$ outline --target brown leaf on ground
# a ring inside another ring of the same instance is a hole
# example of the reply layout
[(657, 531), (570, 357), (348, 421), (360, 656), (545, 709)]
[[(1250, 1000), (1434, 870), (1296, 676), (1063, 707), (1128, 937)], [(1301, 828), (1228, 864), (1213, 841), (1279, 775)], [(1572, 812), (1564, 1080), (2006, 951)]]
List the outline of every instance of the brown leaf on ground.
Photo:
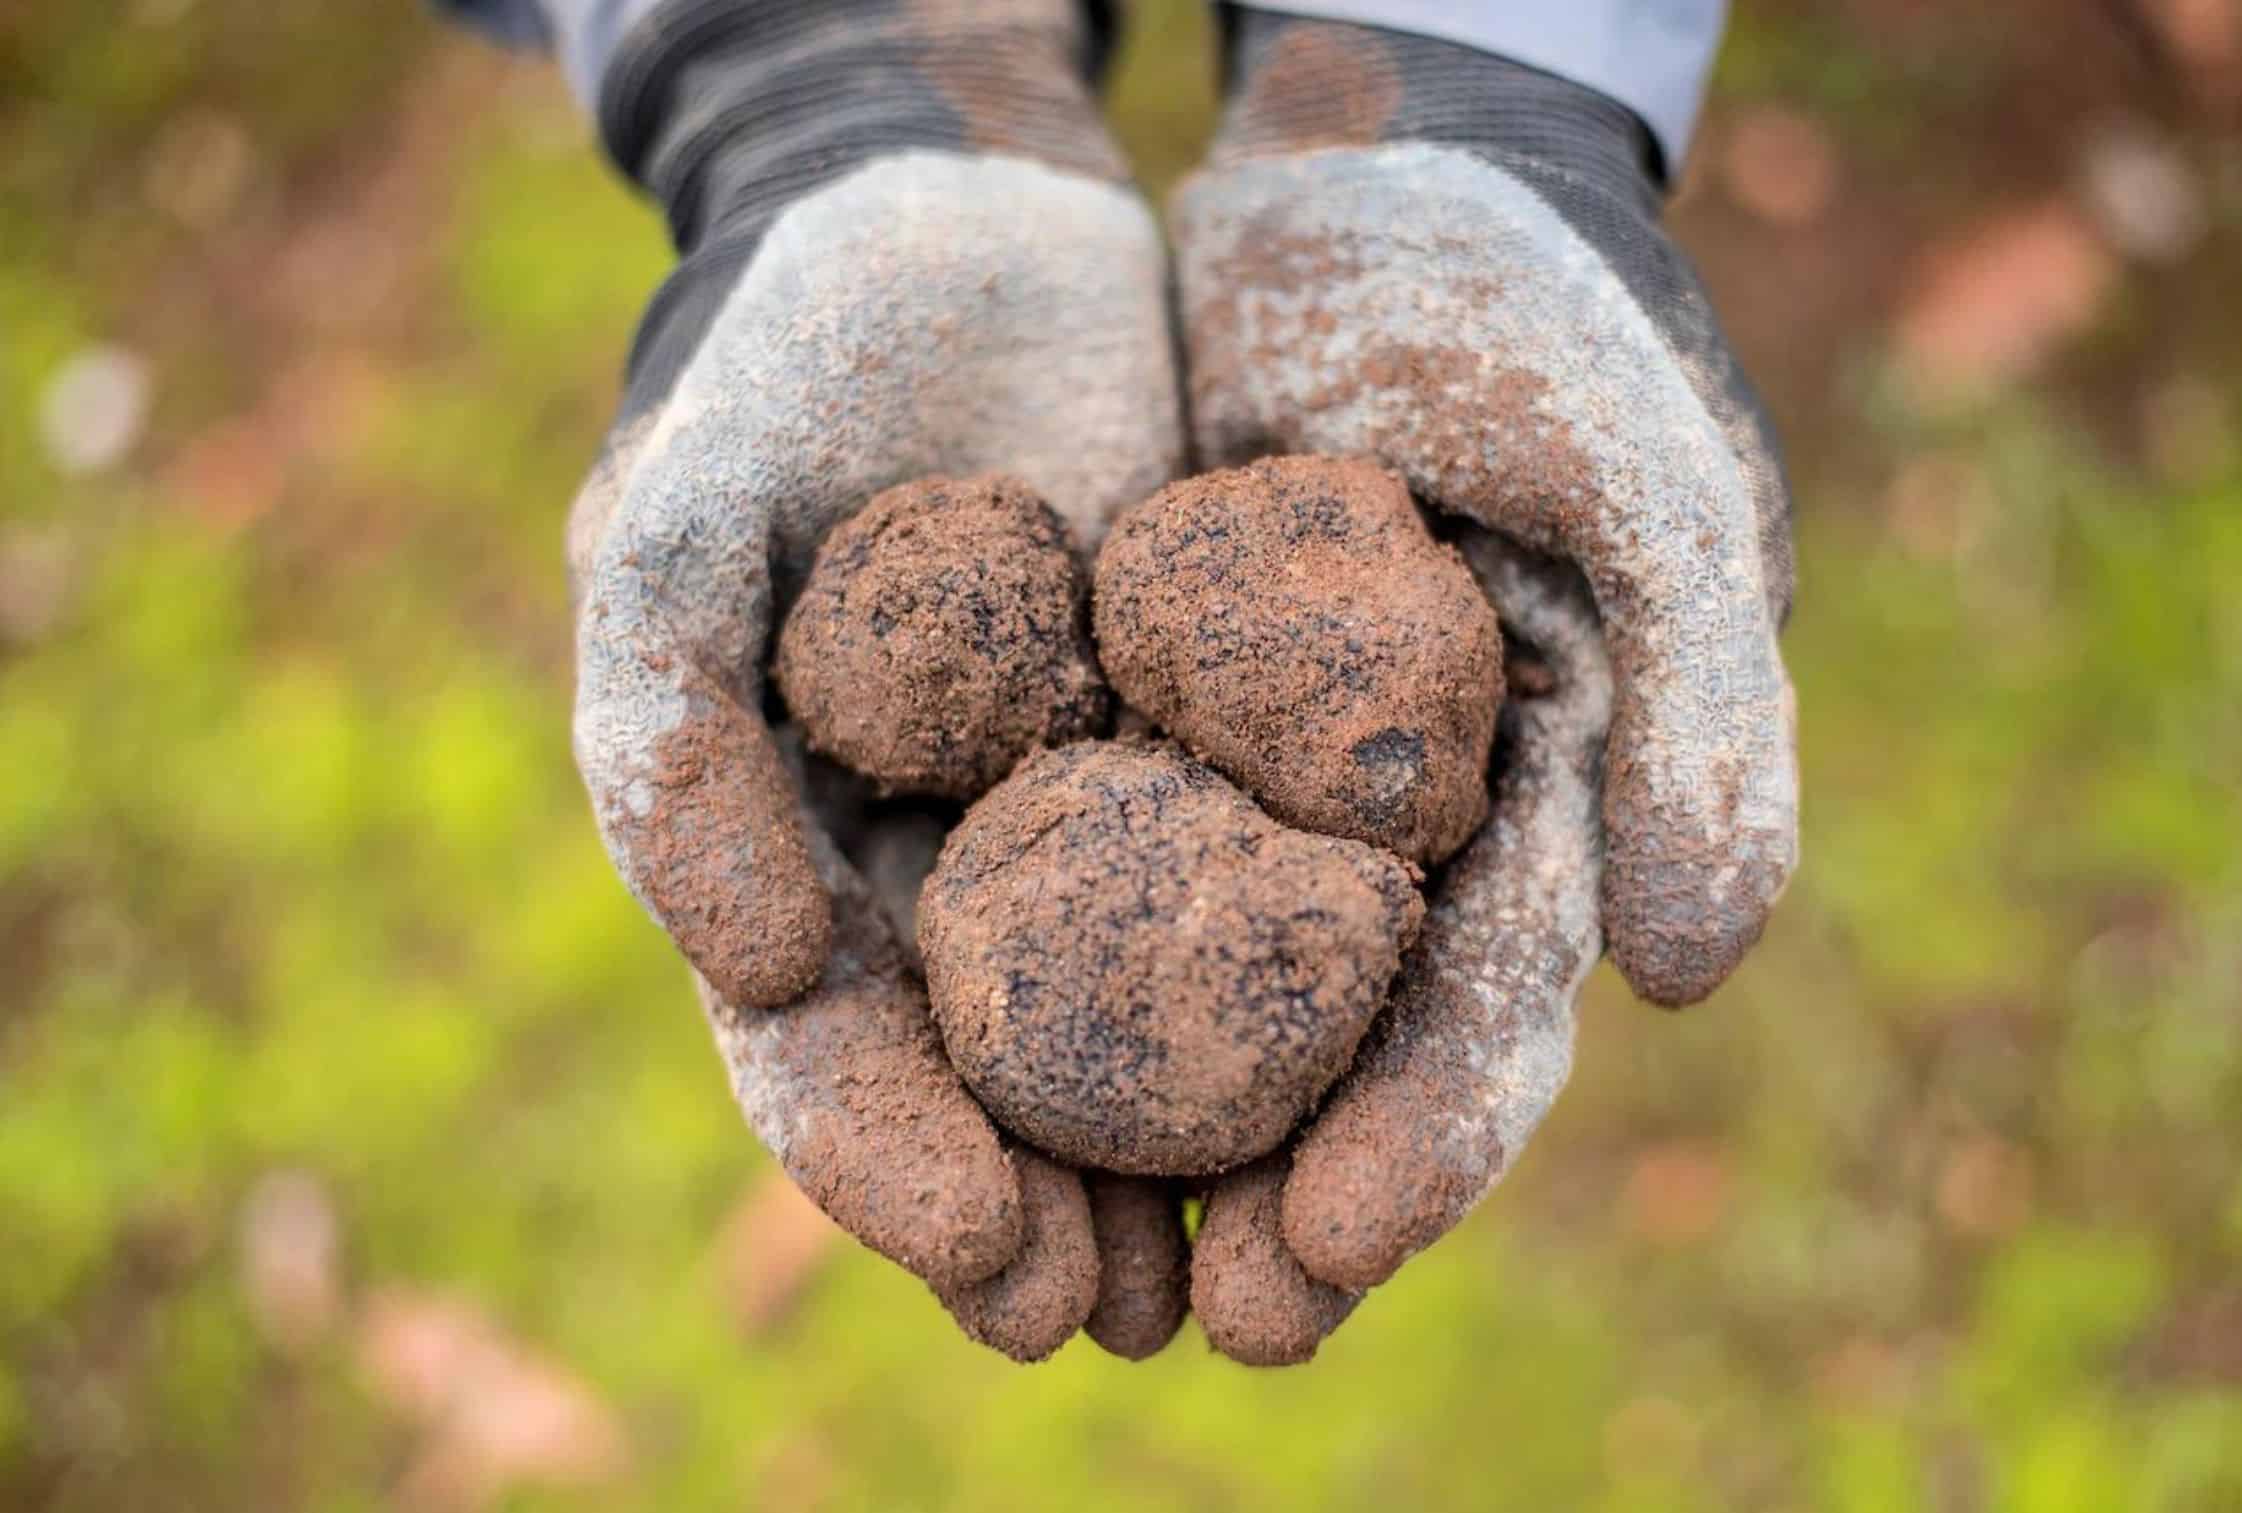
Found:
[(752, 1494), (746, 1505), (770, 1513), (802, 1513), (830, 1505), (844, 1462), (815, 1430), (805, 1429), (779, 1440), (759, 1461), (752, 1479)]
[(2175, 1303), (2162, 1327), (2147, 1340), (2142, 1359), (2146, 1369), (2167, 1380), (2242, 1385), (2242, 1285), (2226, 1285)]
[(162, 482), (165, 492), (207, 525), (223, 531), (245, 527), (271, 512), (285, 492), (284, 450), (272, 428), (259, 412), (220, 422), (192, 437), (163, 470)]
[(2082, 213), (2060, 196), (2032, 206), (2000, 212), (1933, 247), (1898, 318), (1897, 335), (1901, 358), (1915, 379), (1933, 392), (1991, 388), (2027, 377), (2094, 319), (2113, 284), (2117, 266)]
[(419, 1440), (395, 1494), (400, 1505), (411, 1508), (472, 1509), (490, 1506), (517, 1486), (578, 1487), (608, 1481), (622, 1471), (628, 1452), (622, 1428), (609, 1408), (579, 1376), (511, 1337), (479, 1309), (461, 1300), (403, 1288), (375, 1292), (362, 1311), (357, 1340), (360, 1364), (379, 1399), (420, 1429)]
[(1867, 1334), (1855, 1334), (1817, 1356), (1812, 1365), (1812, 1381), (1816, 1393), (1826, 1407), (1838, 1411), (1877, 1410), (1903, 1398), (1908, 1385), (1908, 1364), (1903, 1352), (1890, 1343)]
[(41, 641), (60, 625), (76, 591), (83, 567), (82, 552), (71, 533), (61, 526), (11, 525), (0, 529), (0, 648), (15, 646), (28, 647)]
[(1995, 1236), (2013, 1230), (2030, 1216), (2033, 1181), (2030, 1160), (2022, 1150), (1998, 1138), (1987, 1136), (1971, 1140), (1952, 1151), (1945, 1160), (1937, 1186), (1936, 1201), (1940, 1215), (1955, 1231), (1976, 1236)]
[(1826, 130), (1811, 117), (1783, 107), (1762, 105), (1737, 111), (1727, 128), (1719, 155), (1721, 184), (1730, 199), (1749, 214), (1780, 228), (1798, 228), (1821, 219), (1834, 199), (1839, 177), (1838, 153)]
[(787, 1316), (834, 1249), (843, 1232), (781, 1173), (775, 1170), (765, 1173), (735, 1207), (718, 1240), (718, 1265), (725, 1296), (742, 1332), (752, 1338), (768, 1332)]
[(1624, 1400), (1605, 1421), (1603, 1438), (1607, 1464), (1616, 1481), (1642, 1474), (1647, 1468), (1666, 1473), (1685, 1473), (1699, 1455), (1703, 1428), (1695, 1412), (1668, 1396), (1648, 1394)]
[(283, 1350), (300, 1351), (327, 1334), (338, 1318), (343, 1304), (338, 1220), (325, 1185), (317, 1177), (302, 1171), (279, 1171), (264, 1175), (250, 1192), (240, 1218), (241, 1282), (252, 1318), (265, 1340)]
[(1962, 449), (1914, 455), (1901, 463), (1880, 500), (1887, 526), (1894, 539), (1911, 555), (1926, 561), (1949, 561), (1959, 556), (1981, 536), (1999, 502), (1979, 460)]
[(1635, 1233), (1660, 1245), (1681, 1246), (1703, 1239), (1719, 1224), (1727, 1203), (1729, 1178), (1726, 1156), (1717, 1147), (1701, 1141), (1672, 1140), (1647, 1147), (1637, 1159), (1623, 1189), (1621, 1202)]

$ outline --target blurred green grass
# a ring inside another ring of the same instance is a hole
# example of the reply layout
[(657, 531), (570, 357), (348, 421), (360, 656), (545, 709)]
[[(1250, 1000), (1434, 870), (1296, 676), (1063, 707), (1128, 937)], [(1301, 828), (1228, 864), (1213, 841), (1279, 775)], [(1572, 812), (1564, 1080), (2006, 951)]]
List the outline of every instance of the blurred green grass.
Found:
[[(399, 1285), (456, 1295), (596, 1389), (632, 1446), (621, 1480), (574, 1492), (518, 1487), (507, 1506), (839, 1508), (2234, 1508), (2242, 1496), (2242, 603), (2242, 481), (2231, 444), (2174, 467), (2098, 425), (2107, 396), (2187, 382), (2232, 430), (2237, 353), (2147, 342), (1931, 417), (1881, 398), (1881, 323), (1834, 316), (1767, 360), (1813, 377), (1777, 394), (1797, 441), (1804, 596), (1787, 644), (1801, 693), (1808, 865), (1760, 955), (1714, 1005), (1660, 1019), (1600, 975), (1587, 1003), (1577, 1082), (1515, 1177), (1465, 1229), (1372, 1298), (1308, 1371), (1256, 1376), (1213, 1359), (1195, 1334), (1136, 1368), (1077, 1345), (1026, 1372), (967, 1346), (917, 1284), (853, 1249), (833, 1256), (782, 1320), (745, 1335), (727, 1299), (726, 1218), (769, 1171), (734, 1114), (678, 964), (606, 869), (569, 764), (560, 516), (594, 447), (638, 302), (662, 271), (659, 227), (598, 164), (549, 77), (493, 58), (401, 7), (108, 2), (0, 18), (0, 970), (0, 1505), (39, 1509), (361, 1508), (411, 1501), (426, 1430), (377, 1391), (348, 1318), (304, 1345), (277, 1340), (244, 1281), (244, 1219), (263, 1176), (310, 1173), (339, 1216), (349, 1305)], [(1935, 77), (1845, 6), (1747, 5), (1721, 72), (1729, 107), (1773, 100), (1812, 113), (1904, 219), (1941, 216), (2023, 153), (1998, 132), (1999, 82)], [(1150, 182), (1172, 182), (1207, 131), (1211, 78), (1194, 6), (1142, 5), (1114, 107)], [(147, 432), (119, 467), (59, 471), (38, 421), (58, 369), (91, 342), (122, 342), (153, 378)], [(1794, 318), (1750, 306), (1769, 247), (1699, 189), (1683, 216), (1746, 333)], [(2112, 318), (2152, 325), (2192, 284), (2133, 276)], [(2233, 267), (2239, 189), (2226, 182), (2201, 259)], [(1934, 519), (1895, 507), (1895, 478), (1928, 461)], [(1926, 159), (1930, 127), (1976, 119), (1985, 133)]]

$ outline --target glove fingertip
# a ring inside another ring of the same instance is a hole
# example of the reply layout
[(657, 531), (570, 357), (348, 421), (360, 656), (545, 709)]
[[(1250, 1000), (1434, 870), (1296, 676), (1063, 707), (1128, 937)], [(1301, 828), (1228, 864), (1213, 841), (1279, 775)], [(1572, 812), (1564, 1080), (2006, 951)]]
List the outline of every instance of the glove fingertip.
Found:
[(797, 791), (767, 724), (689, 672), (684, 717), (652, 746), (649, 762), (595, 792), (611, 850), (630, 884), (690, 962), (726, 1002), (747, 1009), (773, 1009), (802, 997), (820, 978), (834, 941), (832, 901), (815, 865)]
[(1178, 1200), (1162, 1183), (1095, 1172), (1085, 1177), (1101, 1266), (1097, 1302), (1084, 1327), (1095, 1343), (1110, 1354), (1131, 1361), (1145, 1360), (1163, 1349), (1177, 1333), (1188, 1310), (1190, 1249)]
[(992, 1134), (985, 1129), (953, 1131), (936, 1150), (912, 1153), (909, 1177), (898, 1171), (874, 1175), (852, 1151), (811, 1149), (788, 1161), (789, 1172), (828, 1215), (860, 1241), (938, 1289), (962, 1287), (984, 1281), (1004, 1271), (1019, 1255), (1027, 1233), (1019, 1182)]
[[(752, 893), (720, 916), (731, 923), (700, 930), (695, 922), (672, 919), (672, 935), (690, 962), (732, 1002), (754, 1009), (780, 1008), (799, 999), (818, 983), (833, 946), (834, 928), (832, 900), (810, 866), (805, 849), (798, 876), (758, 876)], [(787, 863), (765, 862), (773, 873), (795, 873), (790, 858)]]
[[(1493, 1121), (1467, 1118), (1488, 1096), (1476, 1075), (1444, 1071), (1439, 1058), (1422, 1057), (1410, 1064), (1370, 1067), (1339, 1090), (1295, 1149), (1280, 1203), (1285, 1244), (1311, 1278), (1356, 1293), (1388, 1281), (1403, 1264), (1452, 1230), (1508, 1164), (1504, 1142)], [(1423, 1011), (1427, 989), (1437, 993), (1437, 977), (1405, 985), (1401, 1001), (1410, 1011)], [(1467, 1052), (1459, 1058), (1466, 1067), (1479, 1060)]]
[(1634, 991), (1652, 1003), (1675, 1009), (1703, 1000), (1721, 985), (1756, 945), (1799, 862), (1799, 799), (1795, 699), (1770, 642), (1767, 697), (1731, 703), (1720, 717), (1708, 719), (1672, 707), (1662, 719), (1622, 692), (1607, 745), (1603, 813), (1606, 854), (1600, 885), (1602, 924), (1613, 960)]
[(995, 1275), (1018, 1255), (1025, 1235), (1020, 1180), (990, 1121), (949, 1068), (915, 985), (886, 977), (888, 963), (851, 961), (845, 951), (815, 991), (782, 1011), (748, 1011), (723, 1004), (704, 980), (702, 997), (749, 1122), (799, 1187), (833, 1220), (865, 1245), (937, 1287), (965, 1285)]
[(1743, 860), (1668, 862), (1639, 860), (1615, 843), (1603, 881), (1603, 919), (1614, 962), (1635, 993), (1656, 1006), (1679, 1009), (1706, 999), (1729, 977), (1756, 945), (1790, 876), (1789, 863), (1765, 859), (1764, 848), (1739, 846)]
[(1359, 1292), (1389, 1280), (1402, 1264), (1450, 1226), (1429, 1210), (1440, 1206), (1429, 1188), (1393, 1165), (1394, 1147), (1383, 1152), (1344, 1132), (1328, 1135), (1319, 1127), (1302, 1144), (1281, 1201), (1282, 1232), (1286, 1246), (1310, 1279), (1344, 1291)]
[(1089, 1203), (1078, 1174), (1032, 1152), (1017, 1150), (1012, 1156), (1021, 1197), (1022, 1233), (1016, 1256), (994, 1274), (962, 1285), (935, 1284), (938, 1297), (970, 1338), (1024, 1364), (1046, 1359), (1082, 1328), (1098, 1301), (1100, 1266)]
[(1279, 1205), (1286, 1164), (1281, 1159), (1263, 1162), (1225, 1179), (1209, 1200), (1192, 1259), (1190, 1304), (1212, 1346), (1223, 1355), (1245, 1366), (1301, 1365), (1312, 1359), (1324, 1338), (1350, 1315), (1360, 1296), (1310, 1277), (1285, 1244)]

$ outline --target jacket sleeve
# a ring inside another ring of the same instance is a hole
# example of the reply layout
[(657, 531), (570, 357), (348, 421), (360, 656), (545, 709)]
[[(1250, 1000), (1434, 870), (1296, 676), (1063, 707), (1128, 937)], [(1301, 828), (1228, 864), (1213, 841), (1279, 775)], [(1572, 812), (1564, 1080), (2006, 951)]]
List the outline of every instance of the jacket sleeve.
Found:
[(1670, 165), (1682, 162), (1702, 102), (1708, 75), (1725, 27), (1727, 0), (1266, 0), (1254, 0), (1250, 8), (1367, 25), (1439, 38), (1503, 56), (1594, 89), (1633, 110), (1652, 132)]

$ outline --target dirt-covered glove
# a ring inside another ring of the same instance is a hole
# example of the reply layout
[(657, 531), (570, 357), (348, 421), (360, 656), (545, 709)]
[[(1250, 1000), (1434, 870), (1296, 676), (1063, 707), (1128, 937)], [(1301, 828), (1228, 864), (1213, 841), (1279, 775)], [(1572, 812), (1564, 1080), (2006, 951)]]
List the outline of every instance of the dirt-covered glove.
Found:
[(568, 532), (578, 610), (575, 749), (607, 850), (700, 978), (740, 1104), (790, 1175), (860, 1239), (1002, 1334), (1008, 1303), (988, 1284), (1086, 1213), (1078, 1180), (1029, 1182), (941, 1057), (920, 985), (851, 862), (805, 811), (798, 777), (765, 719), (764, 659), (775, 617), (830, 526), (890, 484), (1000, 469), (1024, 477), (1054, 505), (1086, 551), (1112, 514), (1170, 478), (1181, 462), (1178, 409), (1157, 230), (1103, 133), (1086, 80), (1096, 39), (1072, 0), (668, 0), (633, 12), (599, 83), (603, 132), (616, 161), (666, 207), (682, 257), (641, 327), (610, 446), (577, 501)]
[(1603, 922), (1616, 963), (1639, 994), (1675, 1006), (1710, 993), (1755, 943), (1795, 864), (1797, 803), (1792, 696), (1775, 641), (1792, 590), (1787, 497), (1771, 434), (1686, 260), (1661, 231), (1652, 139), (1635, 115), (1596, 92), (1512, 62), (1440, 40), (1232, 9), (1233, 101), (1208, 166), (1180, 189), (1171, 211), (1196, 434), (1206, 466), (1271, 452), (1368, 453), (1404, 475), (1422, 500), (1574, 564), (1587, 578), (1613, 655), (1615, 702), (1605, 772)]
[(1505, 622), (1512, 672), (1489, 825), (1434, 881), (1433, 906), (1391, 1002), (1340, 1085), (1291, 1150), (1225, 1180), (1211, 1194), (1193, 1265), (1192, 1305), (1219, 1349), (1256, 1364), (1305, 1360), (1367, 1290), (1450, 1229), (1498, 1180), (1550, 1107), (1570, 1068), (1575, 994), (1607, 942), (1638, 992), (1668, 1005), (1703, 997), (1754, 943), (1796, 860), (1791, 694), (1774, 643), (1792, 589), (1786, 494), (1771, 435), (1689, 268), (1659, 228), (1652, 140), (1634, 116), (1599, 94), (1505, 60), (1436, 40), (1231, 10), (1234, 99), (1209, 167), (1187, 184), (1172, 209), (1198, 443), (1209, 464), (1272, 451), (1367, 452), (1403, 473), (1426, 504), (1493, 529), (1464, 532), (1465, 550)]

